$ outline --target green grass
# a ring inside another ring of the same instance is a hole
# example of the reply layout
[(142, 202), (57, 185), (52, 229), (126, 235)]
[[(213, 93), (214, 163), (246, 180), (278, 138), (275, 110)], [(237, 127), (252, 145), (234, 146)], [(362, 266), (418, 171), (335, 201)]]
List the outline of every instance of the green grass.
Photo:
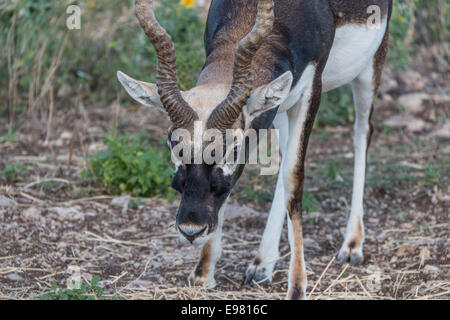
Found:
[[(20, 0), (0, 4), (0, 48), (0, 101), (7, 101), (6, 105), (1, 103), (0, 116), (32, 107), (27, 104), (31, 97), (35, 100), (41, 95), (49, 94), (46, 82), (53, 84), (57, 104), (72, 106), (71, 98), (81, 95), (85, 105), (96, 104), (107, 105), (116, 100), (119, 94), (126, 98), (116, 78), (116, 70), (121, 70), (133, 77), (146, 81), (156, 81), (156, 54), (151, 44), (140, 27), (134, 13), (134, 0), (82, 1), (75, 3), (81, 7), (81, 30), (67, 30), (66, 19), (70, 16), (65, 13), (68, 6), (67, 1), (33, 0)], [(194, 86), (204, 61), (203, 36), (204, 22), (200, 19), (196, 9), (183, 7), (178, 0), (162, 0), (155, 13), (160, 23), (166, 28), (173, 38), (177, 52), (180, 85), (183, 90)], [(37, 100), (35, 108), (48, 108), (45, 99)], [(52, 66), (56, 66), (55, 72), (51, 74)]]
[[(239, 181), (233, 190), (232, 195), (240, 204), (245, 205), (249, 203), (256, 204), (259, 210), (269, 210), (272, 202), (277, 180), (277, 175), (269, 176), (263, 176), (259, 175), (259, 169), (247, 169), (242, 175)], [(308, 213), (320, 211), (320, 203), (313, 193), (305, 191), (303, 194), (302, 210), (306, 213)]]
[[(19, 112), (29, 106), (30, 97), (36, 99), (39, 95), (48, 93), (47, 81), (51, 82), (55, 88), (57, 104), (70, 105), (69, 100), (81, 93), (86, 105), (93, 103), (107, 105), (116, 99), (118, 95), (130, 102), (117, 82), (116, 71), (121, 70), (135, 78), (155, 82), (156, 72), (156, 55), (151, 45), (141, 29), (133, 12), (134, 0), (78, 1), (82, 13), (81, 30), (70, 31), (66, 28), (67, 4), (63, 1), (37, 0), (33, 1), (19, 0), (0, 5), (0, 22), (3, 27), (0, 31), (0, 52), (0, 100), (9, 102), (0, 106), (0, 114), (6, 115), (10, 111)], [(447, 39), (449, 10), (450, 6), (446, 1), (437, 0), (441, 10), (436, 10), (436, 4), (429, 1), (397, 0), (394, 4), (391, 27), (391, 41), (388, 59), (391, 65), (401, 67), (407, 64), (413, 41), (443, 42)], [(162, 0), (161, 5), (156, 8), (156, 15), (161, 24), (173, 38), (177, 53), (180, 88), (186, 90), (194, 86), (204, 61), (203, 36), (205, 22), (200, 19), (197, 10), (181, 5), (179, 0)], [(353, 106), (349, 88), (342, 88), (324, 95), (318, 125), (344, 125), (353, 121)], [(48, 72), (55, 63), (57, 67), (53, 75)], [(38, 106), (46, 108), (45, 100), (39, 101)], [(416, 34), (418, 39), (410, 38)]]
[(96, 300), (104, 298), (104, 293), (102, 288), (99, 284), (99, 276), (95, 275), (92, 279), (90, 284), (84, 280), (79, 289), (75, 289), (59, 288), (56, 284), (52, 284), (51, 287), (40, 296), (38, 297), (42, 300)]
[[(420, 164), (409, 164), (403, 160), (404, 154), (413, 153), (415, 149), (425, 151), (424, 146), (420, 147), (421, 142), (416, 142), (416, 146), (402, 146), (390, 149), (389, 154), (385, 154), (385, 151), (377, 150), (384, 155), (379, 159), (374, 159), (369, 150), (369, 160), (367, 165), (366, 182), (366, 187), (382, 190), (393, 190), (400, 187), (405, 188), (416, 186), (421, 186), (427, 188), (433, 188), (434, 186), (445, 187), (450, 181), (450, 160), (448, 156), (444, 156), (440, 159), (430, 159)], [(344, 189), (351, 190), (353, 177), (353, 158), (334, 157), (327, 159), (314, 161), (317, 167), (313, 168), (307, 168), (307, 172), (306, 176), (312, 178), (315, 186), (323, 190), (329, 190)]]
[[(66, 15), (67, 2), (44, 0), (18, 0), (5, 2), (0, 4), (0, 88), (0, 117), (31, 108), (27, 101), (37, 100), (36, 108), (47, 113), (47, 99), (38, 100), (38, 96), (48, 97), (48, 81), (54, 88), (56, 105), (60, 108), (73, 108), (75, 97), (82, 97), (84, 106), (97, 105), (106, 106), (120, 97), (124, 103), (132, 103), (116, 80), (116, 71), (121, 70), (133, 77), (145, 81), (154, 82), (156, 75), (156, 56), (153, 48), (141, 29), (133, 12), (134, 0), (77, 1), (82, 10), (82, 30), (70, 31), (66, 28)], [(143, 157), (136, 157), (125, 144), (124, 139), (134, 140), (130, 137), (112, 137), (109, 143), (110, 151), (99, 154), (90, 159), (91, 167), (88, 172), (112, 193), (131, 193), (137, 196), (161, 195), (171, 198), (172, 194), (168, 188), (170, 172), (163, 169), (168, 167), (167, 154), (157, 148), (133, 144), (133, 148), (141, 150)], [(406, 66), (414, 44), (418, 42), (428, 44), (448, 40), (448, 18), (450, 14), (450, 4), (444, 0), (430, 1), (396, 0), (394, 4), (388, 60), (389, 64), (396, 67)], [(162, 0), (156, 10), (157, 19), (173, 38), (177, 52), (178, 72), (181, 90), (185, 90), (194, 86), (204, 61), (203, 36), (205, 22), (200, 19), (197, 10), (181, 5), (179, 0)], [(348, 125), (354, 121), (354, 109), (350, 87), (343, 87), (324, 95), (316, 123), (320, 129), (327, 126)], [(381, 168), (382, 174), (391, 175), (398, 169), (400, 174), (392, 176), (393, 182), (411, 183), (419, 177), (426, 186), (442, 181), (442, 167), (432, 166), (421, 172), (413, 172), (408, 168), (396, 168), (394, 164), (392, 169)], [(324, 165), (320, 174), (331, 187), (351, 185), (352, 164), (338, 160)], [(241, 195), (242, 201), (254, 201), (258, 203), (266, 203), (271, 201), (273, 190), (257, 190), (247, 187)], [(0, 177), (12, 182), (27, 170), (19, 165), (9, 164), (2, 169)], [(375, 176), (368, 181), (375, 186), (392, 187), (383, 176)], [(15, 142), (19, 135), (10, 129), (7, 134), (0, 137), (0, 142)], [(145, 158), (150, 156), (155, 158), (156, 168), (152, 168)], [(392, 132), (392, 128), (380, 125), (384, 133)], [(50, 73), (52, 65), (56, 65), (55, 74)], [(17, 126), (19, 118), (16, 114), (15, 121)], [(266, 186), (271, 182), (262, 180)]]
[[(448, 37), (450, 10), (450, 5), (448, 1), (437, 0), (435, 4), (431, 1), (403, 0), (395, 0), (390, 27), (390, 44), (387, 59), (388, 63), (395, 68), (403, 68), (409, 63), (409, 57), (413, 52), (413, 45), (414, 41), (421, 42), (444, 42)], [(342, 87), (322, 95), (321, 107), (316, 120), (316, 127), (332, 126), (339, 125), (347, 125), (354, 122), (354, 105), (351, 92), (351, 87)], [(440, 5), (440, 10), (437, 10), (436, 5)]]
[(322, 95), (321, 105), (315, 122), (315, 126), (318, 127), (342, 125), (353, 123), (355, 115), (353, 99), (352, 98), (352, 92), (350, 86), (344, 86), (329, 92)]
[(27, 165), (26, 164), (9, 162), (4, 164), (5, 165), (0, 164), (0, 177), (5, 179), (8, 182), (14, 182), (18, 181), (20, 177), (26, 174), (27, 169)]
[(0, 136), (0, 143), (7, 142), (14, 144), (20, 137), (20, 133), (15, 132), (10, 128), (8, 131), (8, 133), (2, 136)]

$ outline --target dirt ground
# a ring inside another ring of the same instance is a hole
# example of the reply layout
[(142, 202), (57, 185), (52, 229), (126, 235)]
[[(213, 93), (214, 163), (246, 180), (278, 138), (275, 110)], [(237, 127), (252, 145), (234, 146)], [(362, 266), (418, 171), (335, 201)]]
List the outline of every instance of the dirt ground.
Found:
[[(143, 199), (137, 208), (127, 205), (129, 199), (109, 195), (102, 188), (89, 186), (80, 180), (80, 171), (86, 167), (85, 156), (102, 149), (102, 135), (114, 126), (121, 133), (147, 131), (155, 142), (165, 137), (168, 123), (163, 115), (138, 107), (129, 99), (129, 105), (114, 104), (108, 107), (83, 106), (74, 100), (71, 108), (57, 105), (49, 141), (45, 144), (46, 128), (42, 121), (24, 118), (17, 137), (9, 140), (0, 140), (0, 164), (20, 163), (28, 166), (13, 184), (0, 177), (0, 299), (22, 299), (37, 298), (54, 283), (64, 288), (70, 275), (69, 266), (80, 267), (83, 279), (89, 280), (99, 274), (106, 298), (113, 297), (128, 299), (281, 299), (286, 293), (289, 250), (286, 230), (282, 236), (279, 258), (272, 285), (242, 285), (245, 270), (257, 251), (270, 206), (269, 202), (237, 201), (239, 193), (234, 193), (226, 215), (223, 244), (223, 253), (216, 270), (217, 287), (211, 290), (187, 287), (186, 280), (199, 256), (199, 249), (179, 244), (174, 224), (178, 200), (172, 203), (159, 199)], [(368, 185), (365, 195), (366, 225), (365, 262), (361, 267), (342, 265), (334, 260), (342, 242), (351, 195), (351, 186), (342, 187), (338, 180), (352, 179), (352, 125), (316, 129), (310, 143), (308, 158), (309, 169), (306, 187), (320, 202), (320, 211), (304, 214), (305, 250), (309, 284), (308, 293), (310, 299), (450, 299), (450, 231), (449, 218), (450, 92), (448, 86), (448, 67), (439, 67), (439, 58), (429, 54), (439, 48), (421, 48), (428, 51), (428, 59), (422, 61), (420, 51), (407, 71), (386, 70), (380, 96), (375, 106), (374, 121), (376, 129), (370, 152), (368, 176), (383, 177), (391, 186)], [(323, 182), (321, 172), (329, 159), (344, 159), (343, 172), (346, 176), (336, 175), (336, 181)], [(275, 179), (248, 178), (249, 169), (238, 188), (273, 191)], [(405, 182), (392, 164), (400, 164), (414, 172)], [(438, 169), (439, 180), (429, 179), (426, 169), (429, 164)], [(6, 135), (6, 119), (0, 117), (0, 136)]]

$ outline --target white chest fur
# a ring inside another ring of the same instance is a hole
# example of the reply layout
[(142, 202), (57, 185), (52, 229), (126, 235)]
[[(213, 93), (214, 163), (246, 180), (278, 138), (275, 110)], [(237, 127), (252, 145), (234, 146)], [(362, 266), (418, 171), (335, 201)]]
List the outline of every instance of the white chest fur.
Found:
[(338, 28), (336, 31), (335, 39), (325, 68), (322, 76), (323, 84), (323, 93), (332, 90), (348, 83), (355, 79), (368, 65), (378, 49), (384, 36), (386, 30), (387, 20), (385, 19), (378, 28), (370, 28), (365, 25), (357, 24), (346, 25)]
[[(379, 28), (370, 28), (365, 25), (357, 24), (347, 25), (337, 28), (335, 37), (326, 66), (322, 75), (322, 91), (327, 92), (349, 83), (355, 79), (361, 72), (367, 68), (373, 57), (380, 46), (386, 30), (387, 20), (385, 19), (381, 24)], [(314, 64), (309, 64), (303, 73), (301, 78), (291, 92), (290, 94), (277, 113), (281, 113), (291, 108), (298, 100), (304, 91), (313, 80), (315, 72), (315, 68)]]

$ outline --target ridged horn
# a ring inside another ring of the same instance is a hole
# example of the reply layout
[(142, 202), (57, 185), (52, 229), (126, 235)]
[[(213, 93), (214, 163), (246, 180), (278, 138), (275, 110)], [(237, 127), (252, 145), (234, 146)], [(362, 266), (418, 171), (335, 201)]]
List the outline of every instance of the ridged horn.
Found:
[(208, 119), (207, 128), (215, 128), (224, 131), (232, 126), (239, 116), (251, 93), (253, 86), (253, 73), (251, 68), (253, 59), (261, 46), (272, 30), (274, 22), (274, 7), (273, 0), (260, 0), (258, 4), (256, 21), (254, 26), (250, 33), (240, 41), (235, 51), (232, 86), (225, 100), (216, 107)]
[(158, 63), (157, 86), (160, 99), (170, 118), (176, 127), (181, 128), (189, 128), (193, 126), (193, 122), (199, 118), (196, 113), (183, 98), (179, 89), (178, 84), (176, 62), (176, 57), (174, 44), (170, 36), (162, 26), (158, 22), (155, 17), (153, 10), (153, 0), (135, 0), (136, 15), (142, 28), (152, 44), (156, 52), (158, 59)]

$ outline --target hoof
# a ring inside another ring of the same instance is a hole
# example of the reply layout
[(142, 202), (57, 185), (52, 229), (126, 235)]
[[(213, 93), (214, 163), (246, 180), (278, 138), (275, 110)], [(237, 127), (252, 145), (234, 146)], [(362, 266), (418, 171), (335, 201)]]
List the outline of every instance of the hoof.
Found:
[(191, 288), (191, 286), (202, 287), (208, 289), (212, 289), (216, 286), (216, 282), (214, 278), (215, 277), (207, 277), (205, 278), (196, 276), (194, 271), (189, 275), (188, 280), (188, 284)]
[(251, 283), (255, 282), (258, 284), (263, 285), (271, 284), (272, 282), (272, 272), (270, 271), (265, 267), (252, 263), (247, 269), (245, 273), (245, 278), (243, 284), (253, 284)]
[(364, 259), (361, 245), (357, 246), (355, 246), (354, 242), (349, 243), (351, 244), (344, 244), (339, 252), (337, 260), (341, 263), (349, 263), (352, 265), (360, 265), (363, 263)]

